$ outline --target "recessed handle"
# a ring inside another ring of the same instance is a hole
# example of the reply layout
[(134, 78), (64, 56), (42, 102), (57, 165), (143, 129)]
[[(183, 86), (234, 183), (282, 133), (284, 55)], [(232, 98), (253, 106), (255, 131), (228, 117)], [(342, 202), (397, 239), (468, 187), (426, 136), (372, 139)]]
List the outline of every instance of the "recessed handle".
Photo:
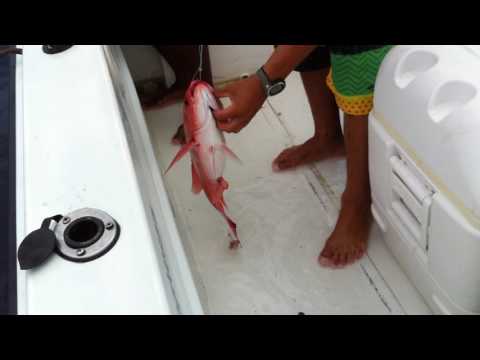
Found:
[(477, 94), (477, 89), (470, 83), (463, 81), (451, 81), (441, 85), (437, 90), (435, 90), (429, 102), (428, 111), (431, 118), (434, 122), (440, 122), (453, 113), (465, 106), (475, 98)]
[(398, 64), (395, 73), (395, 80), (398, 86), (402, 89), (407, 87), (415, 78), (431, 69), (439, 63), (439, 59), (437, 55), (431, 52), (424, 50), (414, 50), (406, 55)]

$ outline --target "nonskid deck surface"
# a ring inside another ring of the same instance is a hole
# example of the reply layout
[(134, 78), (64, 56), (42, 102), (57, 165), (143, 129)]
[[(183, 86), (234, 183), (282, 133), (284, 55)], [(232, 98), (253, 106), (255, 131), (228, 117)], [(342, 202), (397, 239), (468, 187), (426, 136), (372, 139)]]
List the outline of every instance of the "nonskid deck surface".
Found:
[[(227, 135), (227, 142), (243, 161), (243, 165), (228, 162), (225, 176), (231, 187), (224, 195), (233, 217), (237, 222), (242, 248), (234, 252), (228, 249), (229, 238), (225, 223), (202, 194), (195, 196), (191, 191), (190, 161), (186, 159), (177, 164), (165, 178), (166, 184), (182, 238), (191, 262), (200, 295), (207, 313), (218, 314), (358, 314), (426, 314), (431, 313), (383, 244), (378, 228), (373, 227), (367, 256), (355, 264), (342, 270), (331, 270), (319, 267), (317, 257), (334, 226), (338, 215), (341, 194), (345, 185), (345, 160), (331, 160), (280, 174), (272, 172), (271, 162), (285, 147), (305, 141), (313, 132), (313, 121), (298, 73), (289, 78), (287, 90), (271, 100), (273, 108), (266, 104), (249, 126), (238, 135)], [(182, 114), (181, 103), (163, 109), (146, 112), (146, 116), (154, 148), (162, 171), (166, 168), (179, 148), (169, 143), (181, 120)]]

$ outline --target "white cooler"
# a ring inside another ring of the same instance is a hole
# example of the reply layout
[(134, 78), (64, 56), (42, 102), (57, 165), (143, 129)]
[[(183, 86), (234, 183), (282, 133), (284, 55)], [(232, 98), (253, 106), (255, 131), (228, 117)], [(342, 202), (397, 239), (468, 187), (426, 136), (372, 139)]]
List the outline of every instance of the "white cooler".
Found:
[(456, 45), (411, 45), (394, 47), (382, 64), (376, 83), (374, 108), (369, 121), (369, 146), (374, 218), (384, 233), (385, 241), (400, 264), (434, 312), (440, 314), (480, 314), (480, 52), (478, 46)]

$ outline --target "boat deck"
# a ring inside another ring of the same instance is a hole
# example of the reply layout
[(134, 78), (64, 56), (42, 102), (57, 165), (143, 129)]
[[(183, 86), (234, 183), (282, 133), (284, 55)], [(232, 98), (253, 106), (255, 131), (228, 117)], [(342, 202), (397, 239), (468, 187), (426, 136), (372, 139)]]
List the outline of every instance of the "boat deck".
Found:
[[(367, 256), (355, 264), (342, 270), (331, 270), (320, 267), (315, 260), (335, 225), (339, 210), (340, 198), (345, 185), (345, 160), (331, 160), (280, 174), (271, 172), (271, 162), (283, 148), (306, 141), (313, 133), (313, 121), (300, 78), (296, 73), (289, 77), (287, 90), (271, 100), (271, 106), (266, 104), (247, 128), (238, 135), (226, 135), (229, 145), (243, 161), (243, 165), (228, 162), (225, 176), (231, 187), (224, 195), (233, 218), (237, 221), (242, 247), (237, 251), (228, 250), (229, 237), (225, 223), (202, 194), (196, 196), (191, 193), (190, 161), (186, 159), (177, 164), (164, 179), (186, 250), (190, 260), (198, 290), (206, 313), (215, 314), (360, 314), (430, 314), (430, 311), (385, 246), (377, 227), (373, 226)], [(155, 153), (161, 169), (165, 170), (179, 148), (169, 143), (182, 119), (182, 104), (176, 104), (162, 109), (145, 112)]]

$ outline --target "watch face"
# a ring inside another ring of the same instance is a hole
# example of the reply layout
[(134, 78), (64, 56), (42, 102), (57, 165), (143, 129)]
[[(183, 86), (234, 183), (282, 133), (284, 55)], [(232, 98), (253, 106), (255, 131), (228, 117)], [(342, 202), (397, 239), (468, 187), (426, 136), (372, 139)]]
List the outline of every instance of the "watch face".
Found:
[(276, 95), (283, 91), (283, 90), (285, 87), (285, 83), (283, 82), (278, 82), (270, 87), (268, 93), (269, 91), (269, 95), (272, 96)]

